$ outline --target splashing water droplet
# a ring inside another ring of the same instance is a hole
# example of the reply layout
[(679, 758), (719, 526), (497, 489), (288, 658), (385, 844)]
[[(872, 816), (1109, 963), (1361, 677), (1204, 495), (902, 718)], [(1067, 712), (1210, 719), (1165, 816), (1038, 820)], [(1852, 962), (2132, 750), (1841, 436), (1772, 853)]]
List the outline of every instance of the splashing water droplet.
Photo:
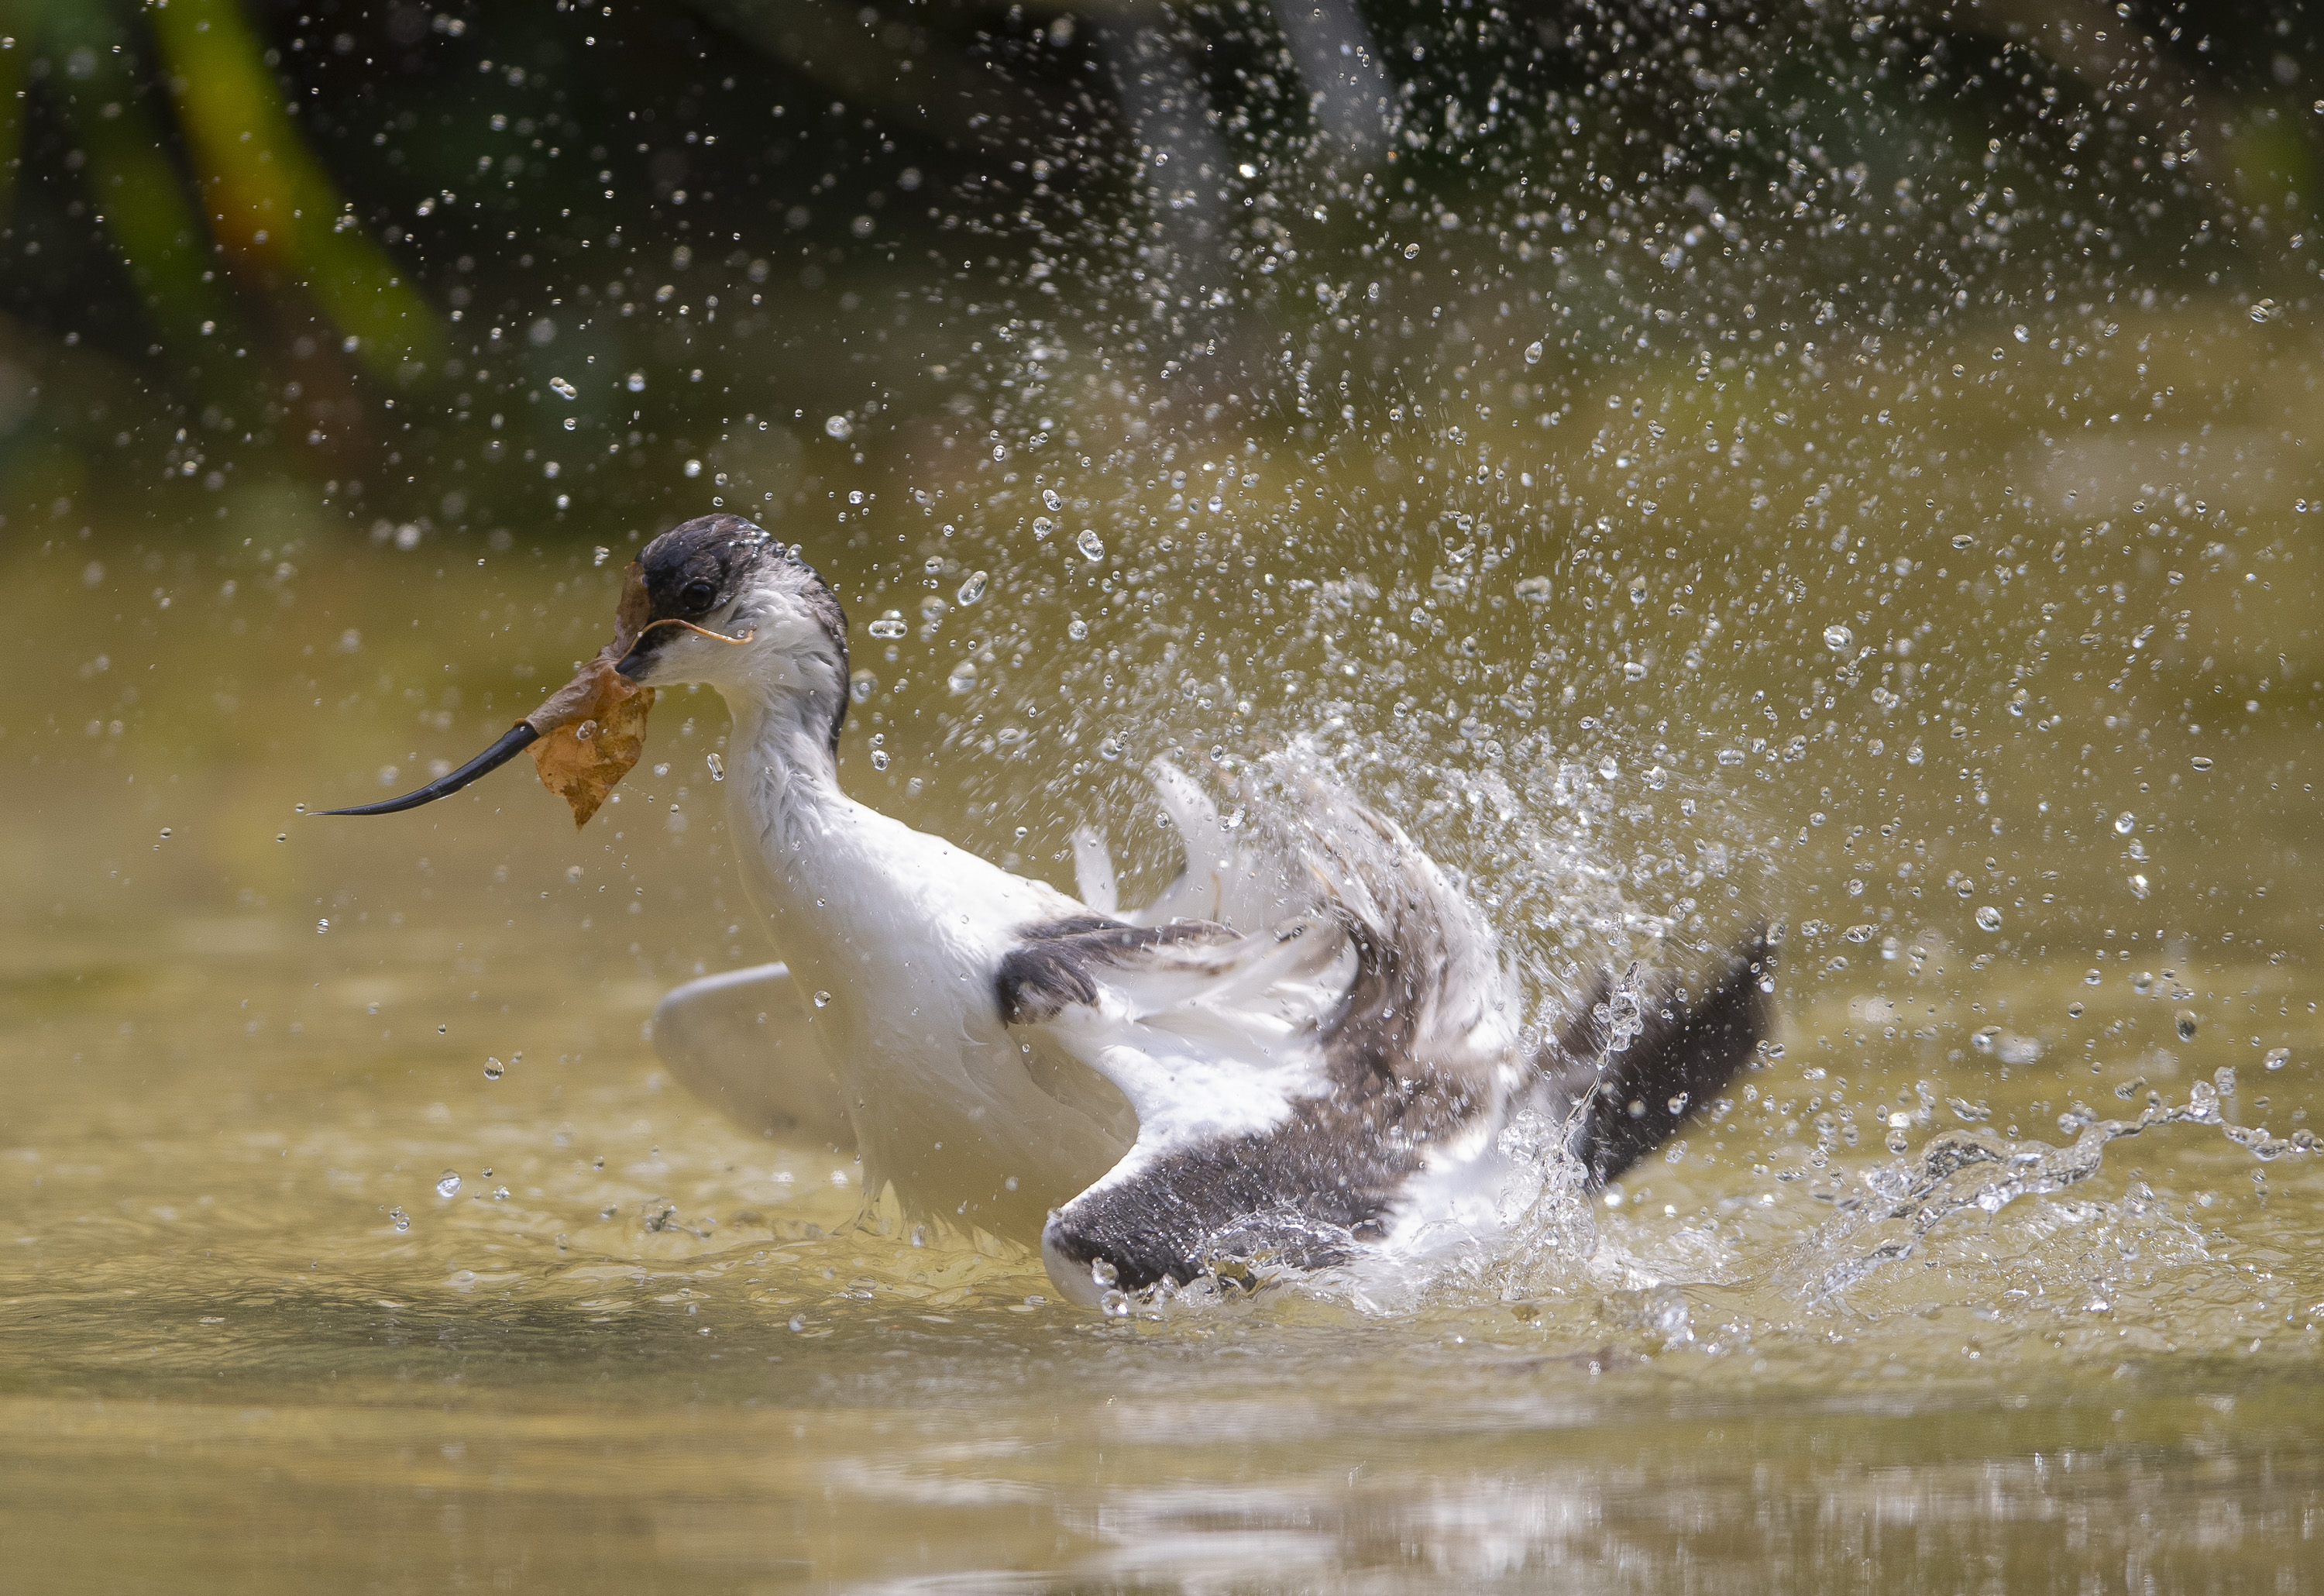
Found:
[(1518, 581), (1515, 590), (1518, 597), (1530, 603), (1545, 603), (1552, 595), (1552, 583), (1547, 576), (1531, 576)]
[(832, 1001), (832, 995), (828, 991), (819, 990), (813, 993), (813, 1003), (816, 1008), (820, 1009), (826, 1007)]
[(435, 1184), (435, 1189), (439, 1196), (447, 1199), (456, 1195), (461, 1188), (462, 1178), (456, 1171), (446, 1170)]
[(2103, 972), (2096, 968), (2090, 968), (2086, 973), (2084, 979), (2086, 985), (2096, 986), (2101, 983), (2103, 979)]
[(400, 1232), (409, 1232), (410, 1222), (408, 1214), (401, 1206), (391, 1207), (388, 1215), (395, 1230)]
[(1989, 905), (1979, 908), (1975, 917), (1978, 927), (1988, 932), (1997, 932), (2001, 928), (2003, 918), (2001, 911), (1998, 908)]
[(550, 378), (549, 386), (560, 397), (571, 401), (577, 397), (577, 390), (575, 385), (562, 376)]
[(836, 440), (844, 440), (849, 438), (853, 430), (853, 424), (850, 419), (843, 415), (834, 415), (827, 418), (824, 425), (825, 435)]
[(2135, 897), (2143, 900), (2149, 895), (2150, 886), (2148, 878), (2143, 873), (2134, 873), (2128, 879), (2128, 885)]
[(488, 1056), (484, 1066), (484, 1075), (489, 1081), (499, 1081), (504, 1075), (506, 1066), (497, 1057)]
[(1622, 669), (1626, 680), (1635, 682), (1642, 679), (1648, 674), (1648, 669), (1645, 664), (1635, 661), (1628, 661)]
[(1530, 344), (1524, 352), (1524, 358), (1527, 365), (1537, 364), (1544, 355), (1545, 348), (1544, 341), (1536, 340)]
[(1068, 636), (1074, 641), (1079, 641), (1086, 640), (1089, 631), (1087, 622), (1076, 616), (1071, 622), (1068, 627)]
[(626, 377), (625, 385), (628, 391), (633, 392), (642, 392), (647, 384), (646, 374), (641, 370), (634, 370)]
[(949, 691), (955, 695), (965, 694), (976, 685), (977, 672), (973, 661), (962, 661), (952, 669), (946, 678), (946, 685)]
[(2266, 1070), (2273, 1072), (2284, 1068), (2290, 1061), (2290, 1050), (2284, 1047), (2278, 1047), (2269, 1050), (2264, 1056), (2264, 1066)]
[(2114, 828), (2118, 835), (2127, 835), (2135, 829), (2136, 824), (2135, 816), (2131, 812), (2126, 811), (2117, 816), (2114, 823)]
[(320, 918), (317, 924), (317, 931), (318, 935), (327, 933), (329, 927), (329, 922), (327, 918)]
[(1851, 630), (1845, 625), (1835, 624), (1826, 627), (1822, 634), (1826, 647), (1838, 653), (1845, 653), (1852, 647), (1854, 640)]
[(975, 570), (961, 584), (956, 595), (957, 602), (963, 605), (974, 604), (982, 599), (986, 593), (989, 582), (988, 574), (982, 570)]
[(2174, 1022), (2176, 1034), (2182, 1042), (2192, 1041), (2198, 1033), (2199, 1017), (2191, 1009), (2181, 1009), (2174, 1013)]
[(1084, 529), (1075, 539), (1075, 547), (1084, 558), (1092, 561), (1102, 559), (1105, 552), (1103, 542), (1093, 529)]
[(610, 558), (612, 550), (606, 546), (595, 546), (593, 555), (593, 566), (601, 567)]
[(2207, 772), (2213, 769), (2214, 761), (2210, 757), (2198, 755), (2191, 758), (2190, 762), (2193, 769), (2199, 772)]
[(1956, 549), (1966, 549), (1975, 545), (1978, 540), (1974, 533), (1962, 532), (1954, 535), (1950, 540), (1950, 546)]
[(872, 750), (870, 756), (870, 762), (875, 770), (884, 771), (890, 766), (890, 755), (885, 750)]
[(889, 609), (878, 619), (870, 623), (867, 629), (871, 636), (885, 641), (890, 641), (902, 638), (906, 634), (907, 625), (899, 610)]
[(2152, 990), (2155, 980), (2152, 972), (2141, 971), (2134, 975), (2131, 983), (2134, 992), (2143, 995)]
[(706, 764), (711, 779), (715, 782), (724, 782), (725, 772), (724, 763), (721, 757), (715, 750), (706, 754)]

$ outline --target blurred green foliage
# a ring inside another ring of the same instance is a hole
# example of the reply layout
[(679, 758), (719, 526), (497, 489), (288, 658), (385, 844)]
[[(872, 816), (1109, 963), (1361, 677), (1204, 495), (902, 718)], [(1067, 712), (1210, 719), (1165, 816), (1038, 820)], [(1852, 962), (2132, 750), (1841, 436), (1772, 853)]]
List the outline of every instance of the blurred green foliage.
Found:
[(2324, 42), (2315, 17), (2257, 5), (1650, 4), (1551, 6), (1108, 0), (1086, 5), (755, 0), (509, 7), (327, 0), (0, 0), (0, 509), (14, 530), (73, 521), (93, 498), (171, 527), (211, 520), (202, 494), (275, 481), (354, 520), (485, 535), (513, 521), (598, 537), (659, 509), (693, 472), (764, 503), (798, 494), (812, 453), (1047, 435), (1068, 405), (1088, 436), (1133, 437), (1139, 413), (1328, 432), (1425, 405), (1452, 424), (1471, 399), (1460, 350), (1393, 354), (1382, 328), (1534, 306), (1533, 404), (1570, 372), (1609, 360), (1688, 359), (1686, 328), (1710, 307), (1757, 300), (1812, 324), (1908, 328), (2069, 296), (2234, 291), (2289, 301), (2311, 289)]

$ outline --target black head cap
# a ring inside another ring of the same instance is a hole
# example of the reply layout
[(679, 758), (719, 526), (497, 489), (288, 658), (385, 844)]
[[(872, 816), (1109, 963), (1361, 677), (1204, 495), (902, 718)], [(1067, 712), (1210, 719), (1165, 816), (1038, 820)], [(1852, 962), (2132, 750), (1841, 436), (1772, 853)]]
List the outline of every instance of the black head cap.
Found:
[[(704, 625), (769, 574), (807, 604), (836, 655), (836, 695), (829, 744), (836, 752), (848, 705), (849, 657), (846, 619), (835, 595), (811, 566), (769, 531), (740, 515), (718, 513), (686, 521), (652, 540), (638, 557), (650, 605), (649, 623), (675, 619)], [(642, 659), (679, 630), (665, 627), (646, 632), (630, 658)]]
[(769, 532), (741, 516), (719, 513), (687, 521), (650, 540), (639, 558), (651, 607), (651, 619), (680, 619), (697, 623), (734, 598), (750, 575), (781, 549)]

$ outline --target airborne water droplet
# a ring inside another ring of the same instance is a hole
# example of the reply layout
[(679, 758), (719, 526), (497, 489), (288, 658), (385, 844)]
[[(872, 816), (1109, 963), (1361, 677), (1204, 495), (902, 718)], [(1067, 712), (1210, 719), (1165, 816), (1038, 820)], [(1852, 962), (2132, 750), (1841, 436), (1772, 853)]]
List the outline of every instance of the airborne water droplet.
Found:
[(2190, 762), (2193, 769), (2199, 772), (2208, 772), (2213, 768), (2214, 762), (2209, 756), (2192, 756)]
[(2117, 816), (2114, 823), (2114, 828), (2118, 835), (2127, 835), (2135, 828), (2135, 817), (2131, 812), (2126, 811)]
[(946, 678), (946, 685), (949, 691), (955, 695), (965, 694), (976, 685), (977, 672), (973, 662), (964, 660), (954, 666)]
[(1545, 346), (1543, 341), (1537, 340), (1529, 345), (1523, 353), (1526, 365), (1536, 364), (1542, 359), (1545, 352)]
[(1833, 624), (1826, 628), (1822, 634), (1826, 646), (1835, 652), (1845, 653), (1850, 649), (1854, 641), (1851, 631), (1846, 625)]
[(883, 613), (881, 618), (871, 623), (867, 630), (872, 636), (885, 641), (899, 639), (906, 635), (907, 625), (899, 610), (890, 609)]
[(1965, 532), (1955, 534), (1950, 540), (1951, 547), (1957, 549), (1963, 549), (1972, 547), (1978, 540), (1975, 534)]
[(1625, 662), (1623, 669), (1625, 679), (1634, 682), (1643, 679), (1647, 675), (1647, 668), (1645, 664), (1634, 661)]
[(2176, 1010), (2174, 1017), (2176, 1034), (2182, 1042), (2191, 1041), (2195, 1038), (2198, 1029), (2198, 1015), (2189, 1008)]
[(2143, 873), (2134, 873), (2128, 879), (2128, 884), (2135, 897), (2143, 900), (2148, 896), (2150, 889), (2149, 879)]
[(505, 1072), (505, 1066), (497, 1057), (488, 1056), (484, 1066), (484, 1075), (488, 1081), (497, 1081), (503, 1078)]
[(957, 602), (963, 605), (975, 604), (985, 595), (988, 585), (988, 574), (982, 570), (973, 571), (961, 585), (956, 595)]
[(1086, 640), (1089, 630), (1087, 622), (1076, 616), (1071, 622), (1068, 628), (1068, 634), (1071, 639), (1077, 641)]
[(1975, 918), (1979, 927), (1988, 932), (1995, 932), (2000, 929), (2004, 920), (1999, 908), (1988, 905), (1982, 907), (1977, 911)]
[(395, 1230), (400, 1232), (409, 1232), (410, 1222), (408, 1213), (399, 1206), (390, 1208), (389, 1216)]
[(813, 993), (814, 1006), (818, 1009), (826, 1007), (832, 1000), (832, 995), (828, 991), (819, 990)]
[(715, 750), (706, 754), (706, 765), (712, 780), (715, 782), (724, 782), (725, 772), (724, 763), (721, 757)]
[(883, 771), (889, 768), (890, 761), (890, 754), (885, 750), (872, 750), (870, 755), (870, 762), (874, 770)]
[(1080, 553), (1087, 559), (1093, 561), (1101, 559), (1104, 554), (1104, 546), (1102, 540), (1093, 529), (1085, 529), (1076, 537), (1075, 545)]
[(577, 389), (572, 383), (562, 376), (550, 378), (549, 385), (558, 396), (571, 401), (577, 397)]
[(456, 1195), (461, 1188), (462, 1177), (455, 1171), (446, 1170), (435, 1184), (435, 1188), (440, 1197), (447, 1199)]
[(2289, 1048), (2278, 1047), (2270, 1050), (2264, 1055), (2264, 1066), (2271, 1072), (2281, 1070), (2288, 1065), (2290, 1058)]

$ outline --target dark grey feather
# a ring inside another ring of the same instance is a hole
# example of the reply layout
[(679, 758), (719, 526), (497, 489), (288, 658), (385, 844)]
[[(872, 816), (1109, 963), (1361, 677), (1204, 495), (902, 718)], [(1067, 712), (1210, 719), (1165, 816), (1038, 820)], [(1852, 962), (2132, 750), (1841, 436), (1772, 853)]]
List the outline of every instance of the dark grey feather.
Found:
[[(1772, 1009), (1761, 988), (1773, 971), (1774, 955), (1763, 932), (1729, 958), (1702, 998), (1690, 1006), (1682, 979), (1666, 972), (1637, 972), (1619, 985), (1603, 973), (1543, 1059), (1574, 1117), (1570, 1149), (1585, 1167), (1591, 1187), (1602, 1187), (1674, 1134), (1684, 1120), (1727, 1087), (1768, 1033)], [(1617, 1006), (1635, 1003), (1638, 1029), (1618, 1050), (1613, 1048)]]

